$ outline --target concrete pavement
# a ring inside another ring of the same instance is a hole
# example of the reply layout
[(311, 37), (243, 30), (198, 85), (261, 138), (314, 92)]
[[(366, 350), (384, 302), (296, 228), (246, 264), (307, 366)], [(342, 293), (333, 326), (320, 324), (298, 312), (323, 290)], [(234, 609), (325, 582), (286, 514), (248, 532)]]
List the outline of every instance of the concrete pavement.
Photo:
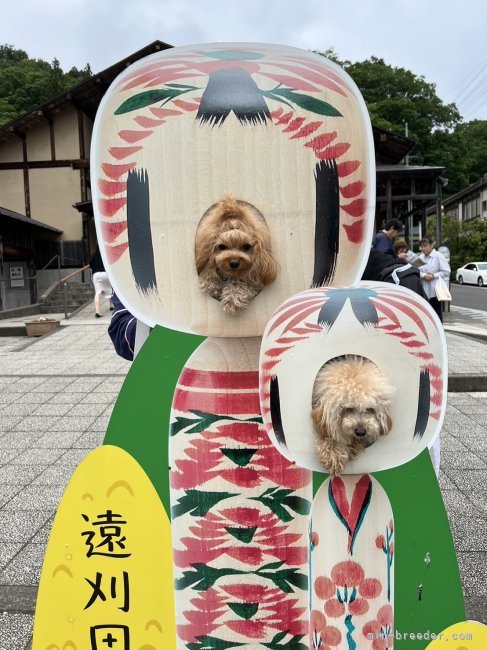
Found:
[[(0, 650), (27, 650), (30, 646), (36, 591), (49, 532), (56, 509), (72, 473), (88, 452), (102, 443), (111, 412), (130, 364), (117, 356), (106, 333), (110, 313), (104, 304), (105, 318), (95, 320), (91, 304), (70, 321), (63, 321), (60, 331), (39, 339), (0, 336)], [(487, 323), (482, 320), (484, 312), (466, 316), (452, 307), (452, 321), (446, 324), (449, 357), (449, 398), (442, 438), (442, 466), (440, 484), (453, 531), (469, 618), (487, 623), (487, 436)], [(465, 338), (466, 330), (472, 330), (477, 339)]]

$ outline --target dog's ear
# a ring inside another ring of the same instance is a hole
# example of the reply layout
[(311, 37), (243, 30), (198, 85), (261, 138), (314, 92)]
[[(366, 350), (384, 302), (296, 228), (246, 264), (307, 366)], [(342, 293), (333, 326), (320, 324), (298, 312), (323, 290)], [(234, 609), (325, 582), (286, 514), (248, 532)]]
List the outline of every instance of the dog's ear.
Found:
[(195, 243), (195, 260), (197, 272), (199, 276), (207, 266), (208, 267), (207, 272), (211, 275), (211, 269), (209, 268), (212, 264), (216, 268), (214, 261), (214, 251), (213, 251), (215, 240), (213, 233), (208, 232), (207, 224), (202, 223), (197, 229)]
[(330, 436), (329, 432), (326, 426), (323, 415), (323, 411), (318, 404), (312, 406), (311, 415), (315, 428), (315, 429), (320, 438), (329, 438)]
[(393, 422), (392, 418), (389, 413), (385, 413), (380, 419), (380, 435), (383, 436), (388, 434), (392, 428), (393, 424)]
[(277, 275), (277, 265), (272, 255), (270, 248), (270, 242), (266, 243), (261, 236), (257, 235), (254, 247), (254, 253), (252, 266), (250, 270), (249, 277), (252, 282), (259, 285), (267, 286), (273, 283)]

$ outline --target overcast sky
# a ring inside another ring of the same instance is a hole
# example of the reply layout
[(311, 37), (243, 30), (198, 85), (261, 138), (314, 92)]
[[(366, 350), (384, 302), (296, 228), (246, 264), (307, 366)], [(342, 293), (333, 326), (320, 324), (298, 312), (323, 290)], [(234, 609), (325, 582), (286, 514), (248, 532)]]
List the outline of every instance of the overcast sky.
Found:
[(487, 119), (487, 11), (484, 0), (305, 0), (10, 0), (2, 4), (0, 28), (0, 44), (8, 43), (24, 50), (32, 57), (50, 61), (58, 57), (63, 69), (82, 68), (88, 61), (94, 72), (98, 72), (157, 39), (173, 45), (228, 41), (242, 41), (276, 43), (324, 51), (332, 46), (340, 58), (359, 62), (373, 55), (381, 57), (389, 64), (406, 68), (437, 86), (437, 93), (446, 104), (455, 101), (465, 120)]

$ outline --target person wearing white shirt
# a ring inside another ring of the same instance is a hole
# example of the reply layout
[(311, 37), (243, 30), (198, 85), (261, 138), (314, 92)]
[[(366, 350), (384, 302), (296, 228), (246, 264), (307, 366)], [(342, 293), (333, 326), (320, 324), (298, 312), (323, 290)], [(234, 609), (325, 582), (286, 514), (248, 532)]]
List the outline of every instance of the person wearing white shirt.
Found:
[(434, 249), (433, 240), (429, 237), (424, 237), (421, 241), (419, 245), (421, 252), (419, 258), (425, 263), (420, 268), (420, 273), (423, 289), (431, 305), (442, 322), (442, 314), (441, 303), (436, 296), (435, 287), (437, 282), (440, 277), (444, 279), (448, 284), (450, 276), (451, 270), (450, 266), (443, 255)]

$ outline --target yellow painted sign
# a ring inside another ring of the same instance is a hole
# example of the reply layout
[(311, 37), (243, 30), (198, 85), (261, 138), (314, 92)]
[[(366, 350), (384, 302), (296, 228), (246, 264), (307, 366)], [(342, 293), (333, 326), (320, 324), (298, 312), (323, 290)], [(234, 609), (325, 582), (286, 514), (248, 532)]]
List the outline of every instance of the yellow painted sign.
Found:
[(441, 650), (445, 649), (452, 650), (485, 650), (487, 647), (487, 626), (475, 621), (465, 621), (454, 624), (446, 629), (434, 640), (427, 646), (426, 650)]
[(147, 650), (173, 650), (176, 646), (172, 560), (172, 547), (170, 523), (158, 496), (147, 476), (132, 456), (118, 447), (108, 445), (96, 449), (89, 454), (76, 470), (66, 490), (55, 518), (47, 549), (40, 581), (34, 627), (33, 650), (128, 650), (132, 648)]

